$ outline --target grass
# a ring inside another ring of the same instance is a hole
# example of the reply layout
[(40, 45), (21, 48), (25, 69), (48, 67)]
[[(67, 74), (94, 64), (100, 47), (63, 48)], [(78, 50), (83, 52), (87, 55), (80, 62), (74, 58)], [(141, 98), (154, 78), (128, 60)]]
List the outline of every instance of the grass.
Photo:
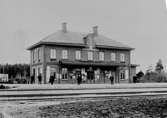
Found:
[(64, 103), (57, 105), (50, 105), (37, 107), (36, 109), (30, 108), (25, 110), (21, 109), (14, 113), (12, 114), (17, 118), (166, 118), (167, 116), (167, 96), (159, 97), (150, 97), (147, 96), (143, 97), (126, 97), (120, 98), (122, 97), (112, 98), (107, 98), (99, 99), (88, 101), (80, 101), (68, 103)]

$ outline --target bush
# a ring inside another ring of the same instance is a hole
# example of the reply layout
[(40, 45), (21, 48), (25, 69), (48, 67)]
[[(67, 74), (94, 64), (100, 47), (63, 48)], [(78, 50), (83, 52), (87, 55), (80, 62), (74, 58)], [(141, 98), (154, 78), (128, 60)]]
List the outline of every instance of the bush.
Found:
[(39, 107), (39, 111), (40, 111), (38, 115), (42, 117), (41, 118), (45, 117), (46, 118), (72, 118), (166, 118), (167, 116), (166, 111), (167, 113), (167, 101), (166, 97), (148, 97), (144, 96), (146, 97), (140, 97), (122, 98), (112, 99), (97, 101), (91, 101), (67, 103), (62, 104), (58, 105), (54, 105), (44, 106)]
[(2, 84), (0, 85), (0, 89), (6, 89), (7, 87)]
[(146, 73), (142, 80), (142, 82), (167, 82), (167, 73), (163, 72), (159, 73), (155, 72), (148, 72), (150, 73)]

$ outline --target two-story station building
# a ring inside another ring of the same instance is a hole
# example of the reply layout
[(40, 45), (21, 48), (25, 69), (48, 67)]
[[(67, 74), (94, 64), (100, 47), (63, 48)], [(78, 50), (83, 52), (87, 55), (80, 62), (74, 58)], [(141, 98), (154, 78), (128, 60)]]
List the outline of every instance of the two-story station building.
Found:
[(42, 75), (42, 83), (48, 83), (51, 75), (55, 75), (55, 83), (76, 83), (76, 73), (81, 73), (84, 81), (86, 84), (90, 78), (96, 83), (108, 83), (109, 81), (107, 77), (108, 73), (112, 73), (114, 77), (114, 83), (128, 82), (132, 82), (132, 76), (136, 74), (136, 65), (131, 65), (131, 52), (133, 48), (109, 38), (102, 35), (98, 33), (98, 26), (93, 27), (93, 33), (86, 33), (72, 32), (67, 29), (67, 24), (62, 22), (62, 29), (46, 37), (37, 43), (29, 47), (28, 50), (30, 51), (31, 65), (30, 70), (31, 68), (31, 75), (35, 75), (35, 82), (38, 83), (38, 79), (37, 78), (40, 72)]

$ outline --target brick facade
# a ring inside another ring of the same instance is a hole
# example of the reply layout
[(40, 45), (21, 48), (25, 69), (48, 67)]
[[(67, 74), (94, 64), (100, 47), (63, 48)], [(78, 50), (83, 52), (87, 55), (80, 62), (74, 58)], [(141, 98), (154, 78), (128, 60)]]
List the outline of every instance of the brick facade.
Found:
[[(133, 77), (136, 72), (136, 67), (134, 64), (132, 68), (131, 61), (131, 52), (132, 48), (128, 47), (123, 47), (120, 43), (116, 43), (114, 42), (116, 46), (101, 45), (97, 44), (99, 40), (98, 40), (98, 36), (103, 42), (103, 40), (100, 36), (97, 31), (97, 29), (94, 29), (95, 34), (88, 34), (86, 38), (84, 35), (83, 39), (81, 36), (71, 34), (70, 33), (69, 38), (73, 37), (76, 41), (76, 45), (75, 43), (65, 42), (56, 42), (57, 37), (56, 39), (55, 37), (54, 42), (49, 41), (52, 37), (45, 42), (40, 42), (34, 45), (29, 48), (30, 52), (30, 55), (31, 75), (35, 75), (35, 83), (38, 83), (38, 78), (39, 72), (42, 76), (42, 83), (48, 83), (51, 75), (54, 74), (55, 79), (55, 83), (76, 83), (76, 74), (79, 70), (85, 79), (84, 82), (87, 83), (89, 82), (88, 77), (89, 69), (93, 69), (92, 70), (94, 74), (92, 81), (95, 83), (109, 83), (109, 79), (107, 77), (107, 76), (110, 72), (114, 77), (114, 82), (116, 83), (127, 82), (131, 82)], [(63, 38), (65, 37), (67, 41), (71, 39), (66, 38), (67, 33), (68, 34), (67, 28), (66, 30), (60, 31), (59, 35)], [(63, 59), (62, 56), (63, 58), (62, 52), (63, 50), (67, 50), (67, 59)], [(93, 60), (88, 60), (88, 52), (93, 52)], [(80, 51), (81, 53), (80, 52), (81, 59), (76, 59), (76, 51)], [(99, 55), (100, 52), (102, 52), (102, 57), (104, 53), (104, 60), (100, 60)], [(111, 53), (115, 53), (115, 59), (113, 62), (111, 59)], [(53, 55), (54, 59), (51, 59), (51, 50), (56, 50)], [(83, 40), (83, 44), (80, 43), (79, 40)], [(121, 60), (122, 59), (125, 61), (121, 62)], [(94, 36), (95, 37), (97, 37), (96, 41)], [(81, 37), (81, 39), (77, 39), (79, 38)], [(67, 27), (62, 27), (65, 28)], [(104, 39), (105, 42), (105, 37)], [(78, 45), (77, 43), (78, 40)]]

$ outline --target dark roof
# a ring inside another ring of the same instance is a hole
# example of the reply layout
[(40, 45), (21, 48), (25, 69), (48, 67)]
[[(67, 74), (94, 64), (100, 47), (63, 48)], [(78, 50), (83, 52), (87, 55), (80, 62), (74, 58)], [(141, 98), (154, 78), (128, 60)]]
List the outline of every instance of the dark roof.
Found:
[[(44, 44), (48, 44), (63, 45), (61, 44), (65, 45), (78, 46), (82, 46), (86, 45), (84, 43), (84, 37), (86, 37), (88, 33), (70, 32), (72, 31), (63, 32), (60, 30), (46, 37), (37, 43), (29, 47), (28, 50), (30, 50), (34, 48), (39, 45)], [(99, 34), (95, 39), (97, 49), (98, 47), (101, 48), (107, 48), (122, 49), (126, 49), (130, 50), (134, 49), (122, 43), (116, 41), (112, 39)]]

